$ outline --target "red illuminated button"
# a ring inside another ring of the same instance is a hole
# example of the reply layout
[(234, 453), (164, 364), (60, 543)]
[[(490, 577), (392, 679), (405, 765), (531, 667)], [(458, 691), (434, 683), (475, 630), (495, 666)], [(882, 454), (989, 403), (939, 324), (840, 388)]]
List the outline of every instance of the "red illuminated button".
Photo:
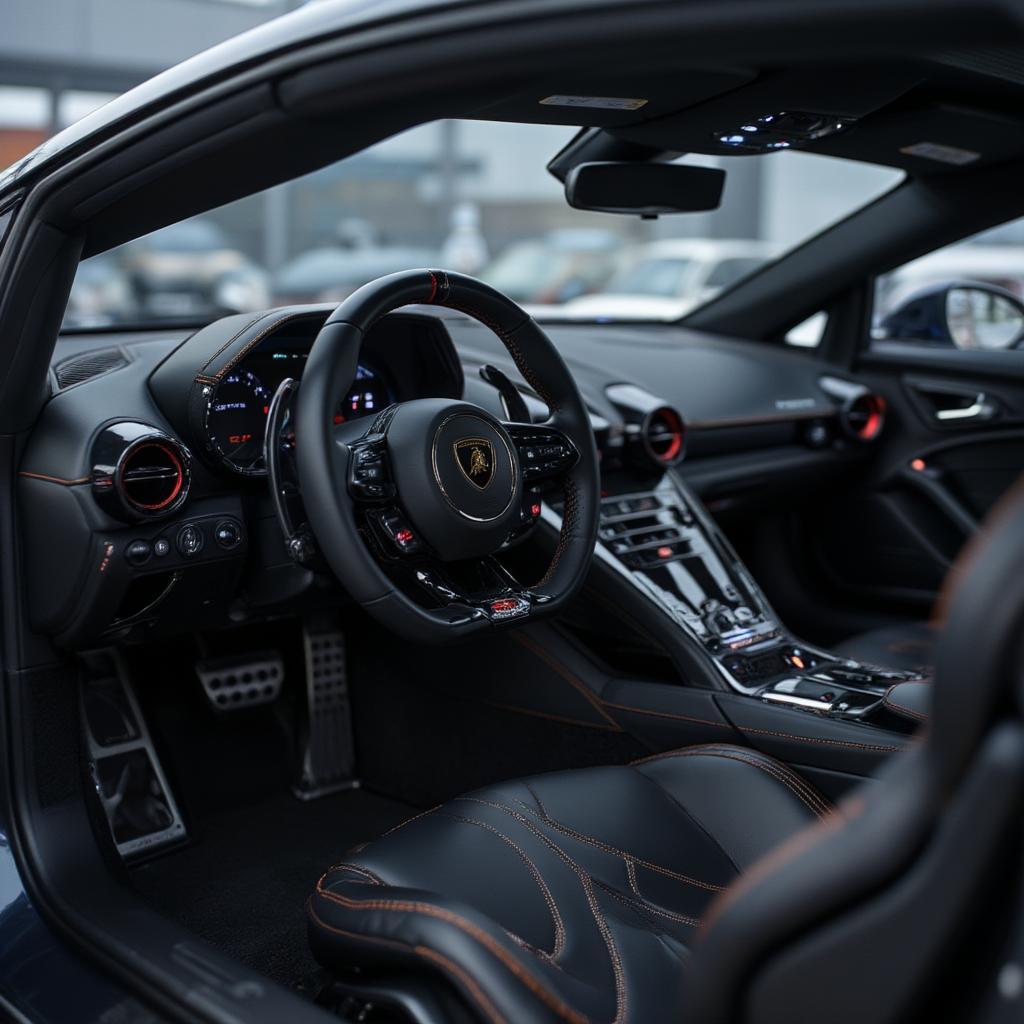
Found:
[(536, 502), (530, 505), (530, 513), (533, 518), (537, 518), (541, 515), (542, 507), (540, 502)]
[(507, 612), (514, 611), (519, 605), (519, 600), (510, 598), (508, 599), (502, 599), (492, 602), (491, 606), (491, 610), (495, 612)]
[(414, 541), (415, 536), (412, 530), (408, 528), (400, 528), (395, 534), (395, 541), (403, 547), (408, 545)]
[(657, 552), (658, 558), (665, 559), (671, 558), (674, 554), (673, 547), (665, 545), (658, 548)]

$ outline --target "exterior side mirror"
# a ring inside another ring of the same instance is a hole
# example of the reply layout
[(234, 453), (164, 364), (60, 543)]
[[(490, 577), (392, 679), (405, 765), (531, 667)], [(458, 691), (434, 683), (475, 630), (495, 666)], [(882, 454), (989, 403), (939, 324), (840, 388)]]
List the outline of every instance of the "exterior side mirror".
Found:
[(1019, 346), (1024, 339), (1024, 303), (1010, 291), (980, 282), (963, 281), (931, 286), (915, 293), (900, 306), (881, 319), (879, 335), (886, 340), (913, 341), (978, 350), (1004, 350)]

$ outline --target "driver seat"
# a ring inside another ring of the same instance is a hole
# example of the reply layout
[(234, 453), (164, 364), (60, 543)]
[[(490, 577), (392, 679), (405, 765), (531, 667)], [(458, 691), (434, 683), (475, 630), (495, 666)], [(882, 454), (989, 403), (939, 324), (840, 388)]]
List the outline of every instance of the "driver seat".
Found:
[[(325, 874), (308, 901), (309, 935), (313, 955), (343, 984), (404, 1006), (411, 1019), (501, 1022), (645, 1022), (836, 1024), (964, 1018), (1002, 963), (1002, 945), (1021, 921), (1021, 809), (1024, 781), (1021, 667), (1024, 602), (1024, 486), (1016, 486), (960, 561), (948, 599), (947, 627), (939, 642), (931, 720), (923, 738), (834, 808), (790, 768), (755, 751), (727, 745), (700, 746), (656, 755), (630, 765), (559, 772), (489, 786), (425, 812), (349, 855)], [(436, 999), (409, 1001), (409, 983), (425, 984)]]

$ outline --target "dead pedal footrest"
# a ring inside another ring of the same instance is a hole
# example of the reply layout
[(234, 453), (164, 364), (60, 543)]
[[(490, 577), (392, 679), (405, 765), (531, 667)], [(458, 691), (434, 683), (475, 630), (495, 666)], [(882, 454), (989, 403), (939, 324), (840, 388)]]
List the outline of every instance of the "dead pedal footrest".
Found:
[(264, 651), (251, 654), (244, 658), (230, 657), (203, 660), (196, 663), (195, 670), (208, 700), (217, 711), (227, 712), (274, 702), (280, 694), (284, 678), (284, 662), (276, 651)]

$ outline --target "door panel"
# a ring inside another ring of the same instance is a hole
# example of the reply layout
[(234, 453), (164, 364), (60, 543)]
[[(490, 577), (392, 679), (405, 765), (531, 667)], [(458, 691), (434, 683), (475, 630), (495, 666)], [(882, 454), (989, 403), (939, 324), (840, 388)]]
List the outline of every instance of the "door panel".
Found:
[(888, 608), (919, 615), (934, 601), (951, 564), (992, 507), (1024, 470), (1024, 351), (988, 352), (931, 349), (923, 345), (879, 343), (861, 355), (855, 370), (859, 379), (887, 400), (887, 422), (877, 443), (877, 454), (859, 485), (833, 503), (810, 529), (812, 555), (823, 575), (848, 596), (870, 603), (884, 600)]

